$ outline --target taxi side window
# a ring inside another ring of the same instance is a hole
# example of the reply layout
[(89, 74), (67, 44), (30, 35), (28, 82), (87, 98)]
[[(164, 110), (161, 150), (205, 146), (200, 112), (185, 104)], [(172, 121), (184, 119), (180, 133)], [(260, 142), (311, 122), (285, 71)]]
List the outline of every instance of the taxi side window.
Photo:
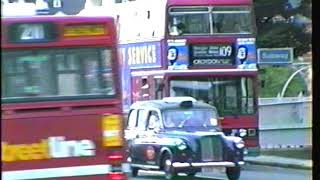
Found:
[(134, 129), (136, 127), (137, 123), (137, 117), (138, 111), (134, 109), (134, 110), (131, 111), (129, 115), (128, 120), (127, 129)]
[(156, 129), (160, 128), (160, 119), (158, 113), (155, 111), (150, 111), (148, 119), (149, 120), (148, 123), (148, 129)]
[(146, 110), (142, 109), (141, 109), (139, 110), (138, 111), (138, 122), (137, 126), (138, 130), (144, 130), (146, 129), (147, 119), (148, 112)]

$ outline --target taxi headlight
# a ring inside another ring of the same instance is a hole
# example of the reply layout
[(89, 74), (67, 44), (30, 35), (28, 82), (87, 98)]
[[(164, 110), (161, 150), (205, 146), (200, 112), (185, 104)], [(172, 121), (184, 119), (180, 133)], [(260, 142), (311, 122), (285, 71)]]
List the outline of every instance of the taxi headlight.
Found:
[(244, 141), (242, 140), (235, 142), (236, 147), (240, 149), (244, 148), (245, 146)]
[(244, 142), (240, 142), (242, 143), (236, 143), (236, 147), (240, 149), (245, 147)]
[(233, 141), (234, 141), (236, 147), (240, 149), (244, 148), (245, 146), (245, 144), (243, 140), (241, 139), (243, 138), (237, 137), (233, 137)]
[(178, 149), (181, 150), (185, 150), (187, 147), (187, 145), (183, 140), (179, 139), (175, 141), (175, 143)]

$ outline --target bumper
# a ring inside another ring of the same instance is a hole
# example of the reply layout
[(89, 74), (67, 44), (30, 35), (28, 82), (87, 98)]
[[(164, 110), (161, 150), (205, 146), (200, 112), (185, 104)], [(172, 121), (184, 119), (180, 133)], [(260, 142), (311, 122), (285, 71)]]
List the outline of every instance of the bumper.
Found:
[(202, 162), (186, 163), (176, 162), (172, 163), (172, 166), (175, 168), (179, 168), (196, 167), (232, 167), (244, 165), (244, 161), (240, 161), (236, 163), (234, 162), (222, 161), (224, 162)]

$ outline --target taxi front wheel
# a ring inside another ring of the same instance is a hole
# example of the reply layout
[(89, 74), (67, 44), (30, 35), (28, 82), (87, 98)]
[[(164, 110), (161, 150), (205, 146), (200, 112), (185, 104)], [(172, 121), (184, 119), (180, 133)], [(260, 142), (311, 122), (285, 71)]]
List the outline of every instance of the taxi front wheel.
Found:
[(239, 166), (235, 166), (237, 167), (230, 167), (226, 168), (226, 173), (229, 180), (237, 180), (239, 179), (241, 170)]
[(176, 178), (177, 176), (177, 174), (174, 169), (172, 165), (172, 159), (170, 154), (168, 153), (166, 153), (163, 157), (162, 164), (164, 169), (165, 175), (165, 179), (170, 180), (172, 180)]
[(136, 177), (138, 174), (139, 169), (136, 167), (131, 167), (131, 173), (132, 177)]

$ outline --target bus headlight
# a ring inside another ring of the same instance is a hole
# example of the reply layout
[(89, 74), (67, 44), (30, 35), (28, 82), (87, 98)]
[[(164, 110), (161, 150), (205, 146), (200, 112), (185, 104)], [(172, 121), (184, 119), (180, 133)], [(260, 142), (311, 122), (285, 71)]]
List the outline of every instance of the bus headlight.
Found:
[(102, 122), (103, 140), (103, 146), (106, 147), (120, 147), (123, 145), (123, 141), (122, 122), (121, 117), (118, 115), (104, 115), (102, 118)]

